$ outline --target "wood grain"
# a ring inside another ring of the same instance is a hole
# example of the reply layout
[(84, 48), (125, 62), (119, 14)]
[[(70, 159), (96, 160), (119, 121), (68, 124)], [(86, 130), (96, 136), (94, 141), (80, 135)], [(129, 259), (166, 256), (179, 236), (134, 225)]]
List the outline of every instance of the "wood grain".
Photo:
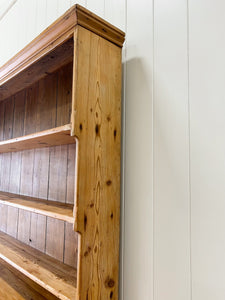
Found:
[[(35, 109), (37, 104), (38, 98), (38, 84), (29, 87), (26, 91), (25, 106), (24, 129), (24, 136), (35, 132), (36, 122), (36, 116)], [(22, 152), (21, 167), (20, 193), (28, 196), (32, 196), (33, 186), (33, 178), (32, 173), (33, 175), (34, 155), (34, 150), (28, 150)], [(30, 234), (31, 214), (29, 211), (19, 210), (18, 223), (18, 239), (26, 244), (30, 244)]]
[(62, 262), (63, 262), (64, 256), (64, 222), (62, 221), (51, 218), (47, 218), (47, 222), (46, 241), (46, 254), (47, 254), (53, 257)]
[(30, 300), (31, 298), (34, 300), (42, 300), (47, 299), (37, 292), (25, 282), (19, 278), (10, 270), (4, 265), (0, 262), (0, 300)]
[(22, 196), (15, 194), (3, 192), (0, 192), (0, 203), (11, 207), (20, 208), (28, 211), (37, 213), (54, 218), (72, 223), (74, 222), (73, 211), (73, 205), (71, 204), (64, 204), (59, 202), (53, 201), (48, 201), (36, 198), (24, 196)]
[[(13, 127), (12, 132), (13, 130), (12, 138), (18, 137), (23, 135), (24, 129), (25, 104), (25, 95), (26, 97), (25, 91), (21, 91), (23, 92), (17, 93), (14, 97), (14, 108)], [(19, 194), (20, 193), (21, 167), (22, 152), (18, 152), (11, 154), (11, 163), (10, 176), (9, 191)], [(16, 238), (18, 234), (18, 220), (19, 212), (18, 208), (14, 207), (8, 207), (7, 222), (7, 234), (8, 234)]]
[(71, 144), (75, 144), (75, 139), (70, 135), (70, 131), (71, 127), (70, 124), (46, 130), (28, 135), (23, 136), (16, 138), (0, 142), (0, 153), (14, 152), (19, 151), (38, 148), (49, 147), (57, 145)]
[[(2, 267), (7, 268), (7, 270), (11, 271), (15, 277), (19, 280), (18, 286), (16, 286), (19, 290), (21, 287), (21, 291), (23, 291), (24, 289), (24, 283), (30, 289), (35, 292), (36, 291), (38, 297), (50, 300), (57, 300), (58, 298), (48, 291), (26, 276), (18, 270), (6, 262), (4, 260), (0, 259), (0, 263)], [(32, 294), (28, 293), (27, 296), (29, 300), (31, 300), (30, 296), (32, 296)], [(25, 286), (25, 291), (26, 291), (26, 287)], [(8, 279), (10, 280), (10, 276)], [(16, 300), (18, 298), (14, 299)]]
[[(58, 146), (50, 149), (49, 156), (49, 179), (48, 186), (49, 184), (48, 193), (48, 200), (58, 200), (65, 203), (65, 188), (64, 190), (66, 174), (63, 172), (63, 176), (61, 176), (61, 167), (63, 171), (65, 168), (65, 165), (61, 164), (62, 160), (67, 161), (67, 158), (59, 156), (62, 146)], [(63, 262), (64, 243), (65, 239), (64, 230), (64, 221), (54, 219), (47, 217), (46, 234), (46, 253), (59, 260)], [(57, 112), (55, 112), (54, 119), (52, 116), (50, 119), (44, 108), (44, 120), (45, 126), (49, 126), (54, 124), (56, 126), (68, 119), (67, 118), (66, 115), (62, 115), (62, 119), (57, 119)], [(50, 97), (50, 102), (54, 103), (57, 109), (58, 107), (58, 98), (54, 98), (55, 93), (55, 89), (51, 89), (51, 92), (46, 99), (47, 102)], [(51, 85), (54, 85), (55, 88), (58, 87), (58, 76), (52, 76), (52, 81)], [(63, 101), (63, 99), (67, 99), (64, 96), (59, 102)], [(48, 101), (45, 106), (49, 106)], [(56, 180), (60, 178), (60, 181)], [(54, 233), (57, 232), (57, 235)], [(64, 147), (68, 146), (63, 146)]]
[(49, 181), (49, 190), (48, 199), (50, 200), (57, 201), (65, 203), (66, 201), (66, 187), (67, 169), (67, 145), (63, 145), (65, 146), (59, 146), (52, 148), (51, 147), (50, 156), (50, 160)]
[(65, 242), (64, 259), (64, 263), (74, 267), (77, 268), (78, 247), (78, 235), (73, 229), (73, 224), (69, 224), (68, 222), (66, 223), (65, 224)]
[[(17, 186), (19, 181), (19, 193), (29, 197), (0, 193), (0, 201), (7, 207), (15, 207), (19, 209), (18, 226), (18, 238), (22, 243), (0, 232), (0, 257), (36, 283), (61, 299), (97, 300), (118, 299), (119, 237), (120, 199), (121, 81), (121, 47), (125, 38), (122, 32), (80, 6), (76, 5), (10, 61), (0, 69), (0, 101), (11, 95), (2, 105), (4, 112), (4, 124), (0, 123), (0, 152), (9, 152), (0, 155), (1, 166), (7, 176), (1, 175), (1, 184), (7, 192), (10, 188), (10, 175)], [(22, 151), (17, 164), (12, 158), (13, 150)], [(20, 135), (15, 131), (15, 140), (12, 133), (15, 127), (24, 132)], [(66, 265), (78, 266), (78, 280), (75, 269)], [(14, 94), (21, 89), (21, 99)], [(32, 248), (28, 245), (38, 248), (46, 254)], [(12, 172), (12, 162), (17, 170)], [(74, 217), (72, 210), (75, 197)], [(19, 120), (17, 126), (13, 117)], [(69, 224), (75, 218), (75, 225)], [(56, 70), (57, 61), (60, 70)], [(1, 217), (5, 213), (0, 209)], [(63, 59), (63, 52), (63, 48), (66, 54)], [(73, 174), (76, 167), (76, 176)], [(41, 145), (46, 148), (39, 149)]]
[[(9, 102), (4, 103), (2, 107), (2, 113), (3, 121), (1, 124), (1, 129), (2, 131), (1, 135), (2, 139), (8, 139), (12, 138), (13, 119), (14, 101), (14, 97), (12, 97)], [(8, 191), (10, 186), (10, 178), (11, 158), (12, 154), (11, 153), (7, 153), (1, 156), (1, 167), (0, 171), (1, 177), (1, 186), (4, 190)], [(8, 211), (8, 207), (6, 206), (1, 206), (0, 210), (0, 214), (1, 218), (0, 228), (3, 232), (7, 232)]]
[[(78, 257), (78, 296), (80, 300), (87, 299), (91, 300), (100, 299), (118, 299), (119, 238), (120, 200), (120, 154), (121, 84), (121, 49), (100, 37), (79, 26), (75, 35), (76, 42), (75, 47), (74, 83), (72, 112), (74, 119), (72, 119), (72, 129), (78, 140), (78, 160), (77, 173), (75, 231), (80, 232), (80, 245)], [(110, 64), (107, 62), (110, 56)]]
[[(6, 99), (5, 91), (8, 91), (7, 82), (18, 74), (38, 62), (42, 57), (46, 56), (58, 46), (60, 46), (65, 41), (72, 37), (74, 29), (78, 24), (103, 37), (122, 47), (125, 34), (120, 30), (89, 11), (80, 5), (75, 5), (44, 31), (35, 39), (17, 54), (0, 69), (0, 85), (1, 86), (0, 100)], [(4, 87), (3, 83), (6, 83), (6, 87)], [(61, 55), (60, 58), (65, 57)], [(31, 85), (30, 79), (28, 81)], [(26, 83), (25, 79), (23, 83)]]
[(75, 299), (76, 287), (76, 270), (71, 267), (67, 266), (40, 252), (30, 247), (25, 245), (17, 240), (2, 233), (0, 233), (0, 258), (5, 261), (12, 266), (47, 290), (52, 293), (60, 299), (64, 300)]
[(46, 240), (46, 216), (35, 213), (31, 213), (30, 228), (29, 241), (29, 245), (40, 251), (45, 252)]

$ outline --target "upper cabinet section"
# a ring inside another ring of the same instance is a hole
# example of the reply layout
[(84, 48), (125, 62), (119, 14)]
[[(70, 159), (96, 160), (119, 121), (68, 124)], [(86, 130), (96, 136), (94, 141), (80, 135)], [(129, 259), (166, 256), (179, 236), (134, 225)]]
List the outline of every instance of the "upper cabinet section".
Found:
[(76, 38), (74, 36), (74, 28), (79, 25), (89, 30), (110, 41), (120, 47), (124, 44), (125, 33), (79, 5), (75, 5), (60, 18), (50, 26), (35, 39), (16, 55), (4, 65), (0, 69), (0, 101), (5, 99), (25, 88), (49, 74), (55, 71), (61, 67), (73, 61), (74, 51), (74, 43)]

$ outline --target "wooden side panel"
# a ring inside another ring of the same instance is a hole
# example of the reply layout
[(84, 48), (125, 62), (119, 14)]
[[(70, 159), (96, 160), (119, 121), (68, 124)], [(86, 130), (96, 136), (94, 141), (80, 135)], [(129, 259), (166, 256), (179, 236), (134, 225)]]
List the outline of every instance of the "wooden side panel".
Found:
[(75, 36), (75, 54), (73, 104), (73, 120), (74, 132), (79, 142), (78, 150), (76, 219), (75, 230), (80, 233), (78, 292), (78, 298), (92, 300), (99, 299), (118, 299), (118, 277), (119, 255), (119, 230), (120, 208), (120, 142), (121, 136), (120, 132), (121, 122), (121, 49), (100, 37), (78, 26)]

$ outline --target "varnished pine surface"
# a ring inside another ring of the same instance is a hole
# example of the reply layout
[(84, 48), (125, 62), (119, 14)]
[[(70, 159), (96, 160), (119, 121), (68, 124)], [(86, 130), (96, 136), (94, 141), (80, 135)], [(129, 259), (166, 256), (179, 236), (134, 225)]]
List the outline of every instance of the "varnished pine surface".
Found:
[[(46, 55), (32, 64), (22, 70), (16, 74), (9, 80), (1, 84), (2, 80), (0, 76), (0, 101), (1, 101), (11, 96), (25, 88), (27, 88), (32, 84), (45, 77), (49, 74), (51, 74), (55, 71), (68, 64), (72, 63), (73, 59), (73, 39), (69, 39)], [(1, 73), (1, 67), (0, 70)]]
[(75, 143), (75, 139), (70, 134), (71, 126), (72, 125), (69, 124), (62, 126), (31, 134), (3, 141), (0, 142), (0, 153), (14, 152), (31, 149), (47, 147), (63, 145), (68, 144), (73, 144)]
[(45, 289), (62, 300), (70, 300), (75, 299), (76, 291), (76, 270), (71, 267), (61, 263), (55, 259), (52, 258), (44, 254), (39, 251), (32, 248), (1, 232), (0, 233), (0, 258), (19, 271), (31, 279)]
[[(29, 79), (29, 74), (22, 72), (49, 54), (50, 54), (50, 58), (46, 64), (50, 63), (52, 67), (50, 52), (61, 47), (62, 44), (73, 36), (74, 28), (79, 25), (111, 41), (120, 47), (122, 47), (126, 34), (117, 28), (91, 12), (79, 5), (75, 5), (45, 30), (29, 44), (5, 64), (0, 69), (0, 101), (4, 99), (12, 93), (10, 87), (13, 89), (17, 82), (22, 80), (19, 78), (11, 85), (7, 83), (9, 81), (19, 74), (24, 74), (22, 77), (23, 86), (28, 79), (29, 85), (35, 81), (31, 82), (33, 75)], [(62, 58), (67, 58), (67, 62), (71, 61), (70, 49), (69, 47), (68, 55), (59, 55), (58, 57), (59, 63), (56, 59), (56, 65), (60, 66)], [(44, 74), (42, 65), (44, 64), (37, 64), (41, 70), (41, 77), (37, 74), (34, 76), (41, 78)], [(43, 67), (48, 73), (46, 66)], [(23, 79), (27, 76), (27, 80)], [(19, 91), (18, 87), (16, 91)]]
[(29, 285), (19, 278), (10, 270), (0, 262), (0, 300), (42, 300), (47, 299), (37, 292), (31, 287)]
[(78, 276), (78, 291), (80, 300), (91, 299), (118, 300), (119, 241), (120, 201), (120, 152), (121, 130), (120, 120), (121, 116), (121, 49), (115, 45), (79, 26), (76, 33), (76, 56), (74, 72), (74, 86), (72, 111), (73, 115), (72, 122), (72, 130), (78, 140), (78, 156), (77, 173), (75, 230), (81, 233), (80, 238), (80, 246), (78, 258), (79, 267)]
[(19, 208), (46, 216), (72, 223), (74, 222), (73, 211), (73, 205), (54, 201), (49, 201), (41, 199), (25, 196), (10, 193), (4, 192), (0, 192), (0, 204), (4, 204), (12, 207)]

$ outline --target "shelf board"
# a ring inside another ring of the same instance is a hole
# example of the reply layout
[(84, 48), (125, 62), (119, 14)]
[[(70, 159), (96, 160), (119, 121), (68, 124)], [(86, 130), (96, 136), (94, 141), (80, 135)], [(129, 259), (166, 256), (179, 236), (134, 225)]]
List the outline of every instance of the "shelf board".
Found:
[(29, 299), (38, 300), (42, 300), (46, 299), (46, 298), (36, 291), (25, 282), (19, 278), (10, 270), (4, 265), (0, 262), (0, 299), (9, 300), (15, 299), (20, 300), (27, 300), (29, 294)]
[(72, 125), (69, 124), (62, 126), (43, 131), (15, 138), (9, 140), (1, 141), (0, 144), (0, 153), (15, 152), (19, 151), (32, 149), (39, 148), (55, 146), (67, 144), (74, 144), (75, 142), (75, 138), (70, 135), (71, 130), (71, 126)]
[(14, 268), (51, 293), (57, 297), (62, 300), (67, 300), (76, 299), (76, 285), (77, 281), (76, 276), (76, 270), (73, 268), (60, 262), (53, 258), (31, 247), (26, 245), (11, 237), (1, 232), (0, 233), (0, 258)]
[(71, 204), (67, 204), (54, 201), (46, 200), (25, 196), (4, 192), (0, 192), (0, 204), (4, 204), (10, 206), (23, 209), (29, 211), (47, 216), (68, 222), (73, 224), (74, 222), (73, 211), (73, 205)]

